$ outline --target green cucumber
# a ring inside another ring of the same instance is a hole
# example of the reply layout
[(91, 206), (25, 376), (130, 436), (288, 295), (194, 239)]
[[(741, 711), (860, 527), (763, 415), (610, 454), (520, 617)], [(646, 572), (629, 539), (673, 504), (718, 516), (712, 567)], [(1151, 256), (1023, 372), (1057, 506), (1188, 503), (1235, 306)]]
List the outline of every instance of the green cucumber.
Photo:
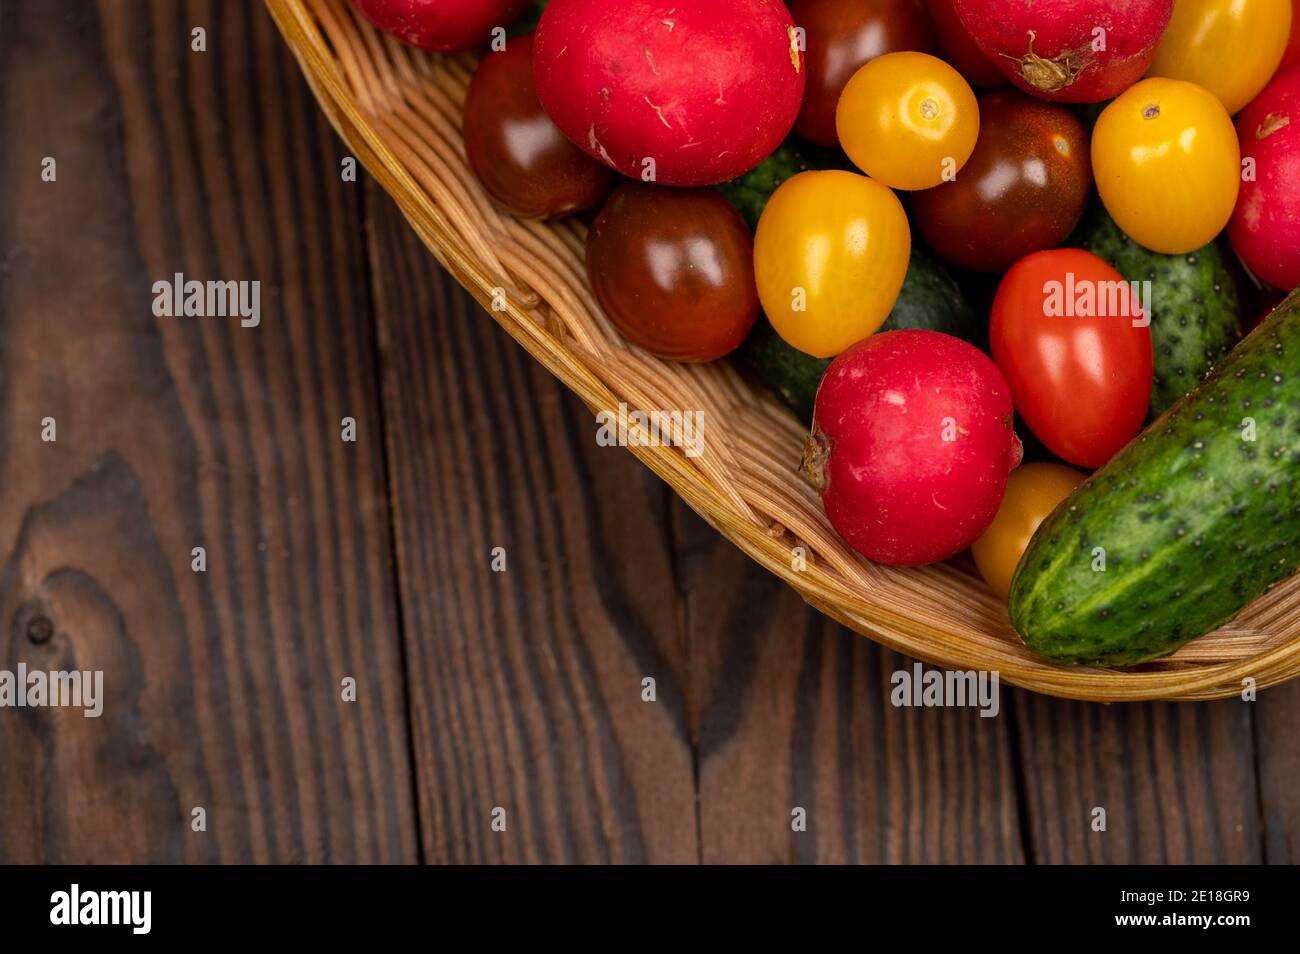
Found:
[(1300, 290), (1289, 297), (1196, 388), (1088, 480), (1039, 527), (1018, 566), (1009, 599), (1011, 621), (1029, 647), (1060, 662), (1129, 666), (1172, 653), (1185, 643), (1217, 628), (1300, 565)]
[(821, 379), (831, 360), (814, 358), (788, 345), (776, 332), (765, 318), (761, 318), (742, 346), (740, 357), (752, 367), (761, 381), (769, 387), (784, 404), (793, 410), (803, 423), (811, 425), (815, 397)]
[[(929, 254), (914, 246), (902, 289), (891, 313), (880, 330), (907, 329), (927, 329), (952, 334), (987, 350), (987, 327), (980, 321), (950, 273)], [(763, 318), (742, 347), (742, 355), (777, 396), (804, 421), (810, 424), (816, 392), (830, 359), (813, 358), (789, 346)], [(847, 167), (844, 155), (791, 138), (751, 172), (716, 187), (737, 207), (750, 226), (755, 229), (768, 200), (780, 185), (793, 176), (804, 171)]]
[(514, 25), (509, 32), (512, 37), (534, 33), (536, 29), (541, 16), (544, 12), (549, 0), (535, 0), (532, 8), (529, 13)]
[(1150, 304), (1155, 373), (1148, 419), (1152, 421), (1204, 379), (1214, 365), (1223, 360), (1242, 337), (1242, 287), (1235, 261), (1216, 241), (1185, 255), (1166, 255), (1152, 252), (1128, 239), (1098, 202), (1075, 234), (1073, 244), (1088, 250), (1112, 265), (1127, 281), (1150, 281)]
[(739, 210), (751, 229), (755, 229), (768, 200), (778, 187), (794, 175), (807, 171), (847, 167), (845, 158), (827, 149), (789, 139), (753, 170), (739, 177), (720, 184), (717, 188)]
[[(913, 329), (935, 330), (959, 337), (984, 348), (986, 329), (964, 297), (957, 283), (942, 265), (918, 247), (914, 247), (899, 298), (880, 330)], [(814, 401), (820, 381), (831, 360), (811, 357), (788, 345), (764, 318), (747, 340), (742, 352), (765, 384), (806, 423), (811, 423)]]

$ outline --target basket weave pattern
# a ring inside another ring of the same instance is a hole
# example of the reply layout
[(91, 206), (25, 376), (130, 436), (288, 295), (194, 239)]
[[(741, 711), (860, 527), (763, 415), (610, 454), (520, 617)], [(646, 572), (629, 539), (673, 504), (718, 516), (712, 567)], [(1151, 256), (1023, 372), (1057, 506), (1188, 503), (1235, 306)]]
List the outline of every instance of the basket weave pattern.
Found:
[[(1217, 698), (1241, 693), (1241, 680), (1250, 675), (1261, 688), (1300, 674), (1300, 576), (1278, 586), (1229, 625), (1186, 646), (1175, 655), (1134, 672), (1059, 666), (1030, 653), (1011, 629), (1004, 606), (967, 567), (950, 564), (901, 570), (872, 564), (845, 546), (830, 528), (815, 493), (796, 473), (805, 430), (766, 390), (748, 381), (726, 361), (701, 366), (665, 362), (626, 344), (595, 302), (584, 272), (585, 227), (575, 220), (551, 224), (518, 221), (492, 204), (466, 163), (460, 131), (462, 103), (476, 62), (472, 54), (438, 57), (406, 47), (364, 23), (344, 0), (265, 0), (327, 115), (354, 154), (395, 200), (422, 241), (508, 332), (594, 411), (615, 411), (623, 401), (632, 409), (703, 413), (704, 453), (693, 458), (670, 446), (635, 446), (630, 449), (711, 524), (755, 560), (787, 581), (812, 605), (862, 634), (910, 656), (955, 669), (998, 670), (1003, 681), (1053, 695), (1102, 701)], [(802, 548), (804, 567), (798, 570), (795, 548)]]

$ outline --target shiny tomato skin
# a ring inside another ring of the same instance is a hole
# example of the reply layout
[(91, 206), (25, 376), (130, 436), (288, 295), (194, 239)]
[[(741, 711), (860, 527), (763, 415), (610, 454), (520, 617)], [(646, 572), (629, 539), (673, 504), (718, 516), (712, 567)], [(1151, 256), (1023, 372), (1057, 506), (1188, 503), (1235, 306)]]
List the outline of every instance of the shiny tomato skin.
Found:
[(614, 191), (587, 233), (586, 262), (590, 283), (606, 315), (628, 341), (662, 358), (686, 362), (708, 362), (728, 354), (744, 340), (757, 319), (759, 307), (754, 280), (752, 236), (744, 219), (717, 190), (666, 188), (629, 180)]
[(1236, 114), (1259, 93), (1278, 69), (1287, 46), (1292, 24), (1292, 0), (1178, 0), (1171, 18), (1147, 75), (1197, 83), (1218, 97), (1229, 114)]
[(892, 188), (911, 191), (934, 188), (960, 171), (973, 152), (979, 131), (979, 108), (974, 93), (962, 75), (945, 62), (929, 54), (907, 51), (882, 55), (863, 66), (847, 84), (837, 106), (836, 121), (841, 145), (852, 161), (868, 176)]
[(930, 24), (920, 0), (791, 0), (788, 8), (797, 25), (805, 31), (805, 63), (807, 81), (804, 100), (795, 129), (801, 136), (820, 145), (832, 147), (839, 145), (835, 122), (836, 106), (847, 82), (861, 66), (883, 54), (907, 50), (929, 52), (934, 47)]
[[(1059, 249), (1035, 253), (1016, 263), (1003, 278), (994, 300), (990, 325), (991, 354), (1010, 385), (1017, 413), (1046, 447), (1062, 459), (1079, 467), (1099, 468), (1139, 432), (1145, 420), (1153, 383), (1153, 351), (1150, 331), (1129, 286), (1118, 272), (1090, 252), (1076, 249)], [(1090, 288), (1095, 301), (1090, 306), (1085, 296)]]
[(1194, 83), (1163, 78), (1148, 78), (1125, 91), (1103, 110), (1094, 127), (1091, 148), (1093, 170), (1102, 203), (1121, 230), (1138, 244), (1162, 254), (1187, 254), (1210, 242), (1227, 224), (1238, 196), (1241, 175), (1239, 143), (1230, 118), (1216, 96)]
[(1087, 136), (1081, 122), (1069, 108), (1037, 100), (1013, 90), (979, 97), (980, 129), (974, 152), (954, 180), (913, 195), (913, 208), (918, 229), (935, 252), (951, 263), (973, 271), (1001, 272), (1029, 253), (1060, 245), (1079, 222), (1090, 195), (1091, 173)]
[(463, 132), (467, 158), (477, 177), (494, 199), (509, 211), (523, 218), (551, 219), (599, 205), (613, 188), (618, 175), (569, 142), (544, 112), (533, 85), (532, 35), (510, 39), (504, 50), (487, 54), (477, 68), (468, 89), (463, 118)]
[(981, 575), (992, 590), (1003, 599), (1007, 598), (1016, 568), (1034, 533), (1046, 517), (1084, 481), (1085, 476), (1076, 470), (1054, 463), (1041, 462), (1023, 464), (1009, 475), (1004, 497), (996, 516), (985, 532), (971, 546), (972, 556)]
[(769, 200), (759, 221), (754, 246), (755, 272), (763, 309), (775, 330), (791, 347), (817, 358), (831, 357), (878, 330), (897, 302), (911, 254), (910, 227), (903, 207), (893, 191), (872, 179), (842, 170), (802, 172), (783, 183)]

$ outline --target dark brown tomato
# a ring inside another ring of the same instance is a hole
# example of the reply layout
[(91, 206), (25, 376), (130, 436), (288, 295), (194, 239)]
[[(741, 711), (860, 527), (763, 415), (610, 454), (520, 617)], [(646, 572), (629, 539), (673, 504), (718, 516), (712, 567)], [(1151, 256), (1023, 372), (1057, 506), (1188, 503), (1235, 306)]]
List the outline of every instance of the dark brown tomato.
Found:
[(1002, 272), (1029, 253), (1059, 246), (1073, 230), (1085, 208), (1090, 191), (1091, 169), (1088, 138), (1080, 121), (1068, 108), (1038, 100), (1011, 90), (980, 97), (980, 132), (974, 152), (953, 181), (912, 195), (916, 224), (927, 243), (944, 259), (963, 268), (984, 272)]
[(511, 38), (503, 51), (486, 54), (469, 85), (464, 111), (463, 130), (467, 156), (475, 174), (491, 196), (509, 211), (523, 218), (550, 219), (598, 205), (611, 190), (618, 175), (571, 144), (545, 113), (534, 90), (532, 63), (532, 35)]
[(796, 23), (805, 31), (807, 82), (804, 102), (795, 127), (799, 134), (815, 143), (831, 147), (838, 145), (835, 117), (837, 103), (849, 79), (866, 62), (886, 53), (908, 50), (930, 52), (933, 46), (930, 22), (919, 0), (793, 0), (788, 6)]
[(627, 340), (663, 358), (691, 362), (713, 361), (738, 347), (754, 324), (760, 309), (754, 274), (752, 234), (735, 208), (716, 190), (668, 188), (632, 181), (618, 187), (589, 229), (586, 248), (587, 271), (594, 291), (606, 314)]

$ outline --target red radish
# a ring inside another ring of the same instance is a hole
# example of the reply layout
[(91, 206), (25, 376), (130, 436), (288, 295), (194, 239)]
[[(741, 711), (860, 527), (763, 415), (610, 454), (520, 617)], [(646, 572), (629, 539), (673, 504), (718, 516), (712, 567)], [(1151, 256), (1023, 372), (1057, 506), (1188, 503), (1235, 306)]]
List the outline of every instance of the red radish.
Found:
[(1013, 84), (1026, 92), (1050, 100), (1077, 103), (1098, 102), (1115, 96), (1138, 80), (1150, 64), (1173, 12), (1174, 0), (952, 0), (957, 13), (981, 50)]
[(954, 7), (954, 0), (928, 0), (927, 5), (936, 34), (941, 57), (960, 72), (974, 88), (985, 90), (996, 90), (1008, 85), (1006, 79), (995, 65), (985, 56), (958, 17)]
[(1292, 0), (1292, 21), (1290, 37), (1281, 62), (1278, 69), (1278, 75), (1295, 65), (1300, 64), (1300, 0)]
[(969, 546), (990, 525), (1002, 501), (1009, 472), (1019, 464), (1024, 451), (1012, 427), (1013, 409), (1009, 387), (992, 361), (975, 347), (955, 337), (927, 330), (898, 330), (870, 336), (840, 354), (827, 369), (817, 394), (812, 433), (805, 448), (803, 470), (820, 491), (830, 524), (851, 547), (874, 561), (897, 565), (915, 565), (942, 561)]
[(430, 51), (449, 52), (470, 49), (488, 41), (493, 29), (509, 27), (530, 5), (530, 0), (351, 0), (359, 12), (378, 28), (404, 42)]
[(1236, 125), (1243, 159), (1243, 179), (1228, 230), (1233, 248), (1251, 271), (1263, 281), (1286, 293), (1300, 285), (1300, 65), (1278, 76), (1241, 112)]
[(789, 133), (801, 108), (806, 78), (799, 36), (786, 6), (776, 0), (551, 0), (536, 32), (534, 56), (535, 85), (542, 105), (571, 142), (625, 175), (666, 185), (687, 186), (713, 185), (745, 173), (771, 154)]

